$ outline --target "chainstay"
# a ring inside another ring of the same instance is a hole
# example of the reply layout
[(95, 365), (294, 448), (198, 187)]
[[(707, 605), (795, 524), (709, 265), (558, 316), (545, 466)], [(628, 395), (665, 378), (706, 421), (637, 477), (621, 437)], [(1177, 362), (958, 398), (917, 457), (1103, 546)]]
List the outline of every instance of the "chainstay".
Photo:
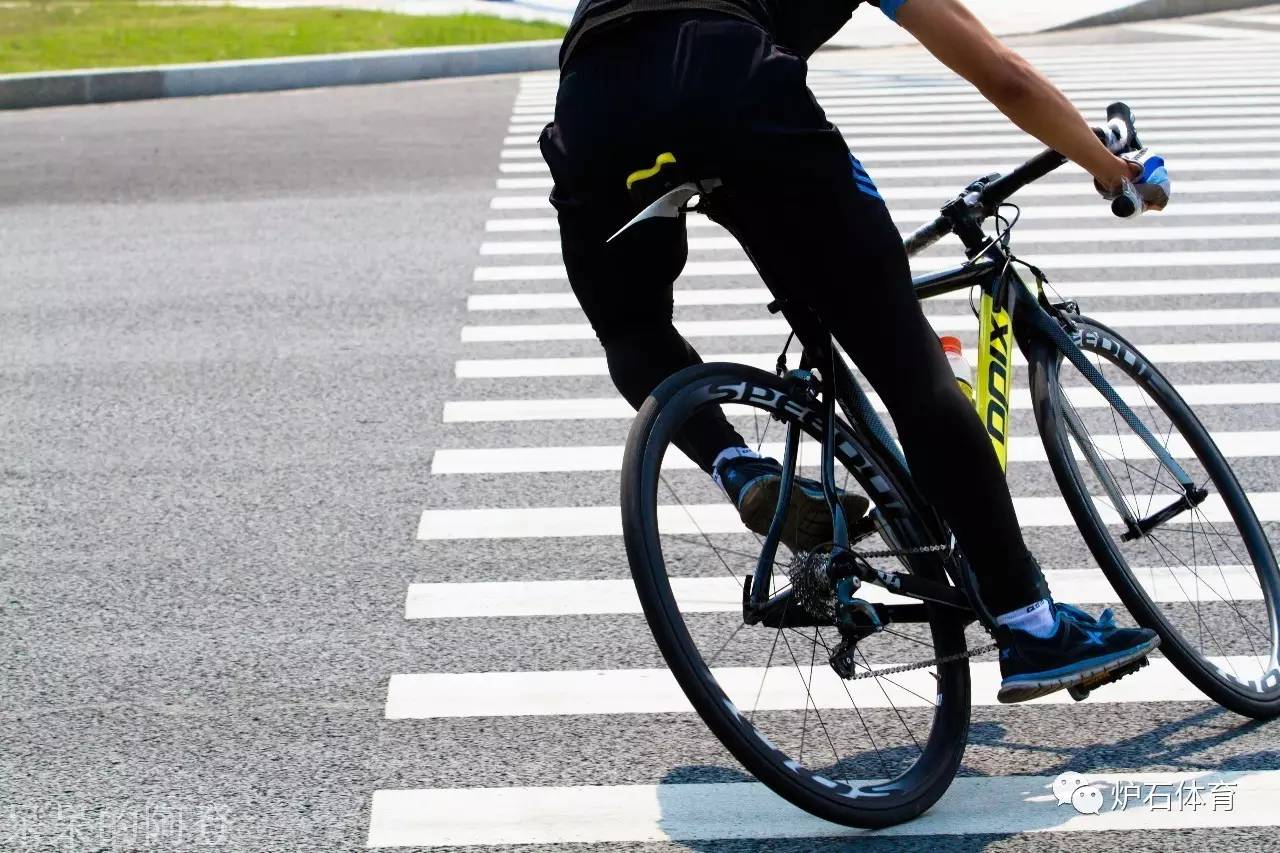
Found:
[[(889, 675), (966, 659), (998, 649), (998, 644), (991, 643), (986, 645), (954, 654), (897, 665), (882, 669), (871, 670), (853, 675), (849, 680), (858, 680), (878, 676)], [(949, 545), (930, 545), (877, 551), (854, 551), (855, 556), (864, 559), (906, 556), (929, 553), (937, 553), (951, 550)]]
[(935, 666), (969, 658), (973, 656), (983, 654), (997, 649), (999, 644), (991, 643), (990, 644), (950, 655), (933, 658), (855, 674), (849, 680), (857, 680), (899, 673), (931, 666)]

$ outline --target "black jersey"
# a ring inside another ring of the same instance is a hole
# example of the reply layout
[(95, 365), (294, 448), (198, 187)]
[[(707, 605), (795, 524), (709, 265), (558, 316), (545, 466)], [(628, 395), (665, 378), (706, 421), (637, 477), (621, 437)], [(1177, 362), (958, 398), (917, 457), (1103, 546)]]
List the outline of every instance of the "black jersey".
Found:
[(573, 50), (585, 41), (645, 13), (671, 11), (725, 14), (754, 22), (769, 32), (777, 44), (803, 57), (808, 57), (847, 23), (854, 9), (863, 1), (878, 7), (893, 20), (905, 0), (580, 0), (560, 51), (560, 64), (562, 68)]

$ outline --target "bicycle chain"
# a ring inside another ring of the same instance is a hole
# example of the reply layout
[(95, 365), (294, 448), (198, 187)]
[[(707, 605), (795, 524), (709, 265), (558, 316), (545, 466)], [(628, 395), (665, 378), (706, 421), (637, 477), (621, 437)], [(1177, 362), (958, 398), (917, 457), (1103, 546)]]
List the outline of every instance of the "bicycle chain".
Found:
[(944, 552), (950, 550), (950, 545), (928, 545), (897, 549), (889, 549), (878, 551), (861, 551), (850, 549), (850, 553), (857, 557), (864, 559), (910, 556), (919, 554)]
[[(854, 674), (849, 680), (856, 680), (899, 673), (931, 666), (936, 666), (965, 659), (999, 649), (997, 643), (990, 644), (949, 655)], [(949, 545), (930, 545), (868, 552), (852, 551), (858, 557), (864, 559), (906, 556), (928, 553), (935, 553), (951, 550)]]
[(871, 670), (853, 675), (847, 680), (858, 680), (866, 678), (893, 674), (926, 667), (939, 665), (969, 658), (973, 656), (986, 653), (998, 649), (998, 644), (992, 643), (984, 646), (949, 655), (881, 669)]

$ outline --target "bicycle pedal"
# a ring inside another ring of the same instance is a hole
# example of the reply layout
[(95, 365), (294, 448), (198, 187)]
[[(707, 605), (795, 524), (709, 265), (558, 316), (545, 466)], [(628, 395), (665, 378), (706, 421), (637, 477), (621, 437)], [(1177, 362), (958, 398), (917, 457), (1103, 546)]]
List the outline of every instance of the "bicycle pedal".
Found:
[(1145, 656), (1122, 667), (1068, 688), (1068, 693), (1072, 699), (1078, 702), (1087, 698), (1094, 689), (1113, 683), (1147, 666), (1149, 662), (1148, 658)]

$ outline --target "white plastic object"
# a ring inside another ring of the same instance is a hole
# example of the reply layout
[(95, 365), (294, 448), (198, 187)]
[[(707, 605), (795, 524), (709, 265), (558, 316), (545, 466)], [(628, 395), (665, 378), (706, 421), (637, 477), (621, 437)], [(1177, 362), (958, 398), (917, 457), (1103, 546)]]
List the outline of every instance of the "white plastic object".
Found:
[(961, 342), (957, 337), (945, 336), (939, 338), (944, 353), (960, 388), (970, 402), (974, 401), (973, 382), (973, 373), (967, 361), (964, 357)]

